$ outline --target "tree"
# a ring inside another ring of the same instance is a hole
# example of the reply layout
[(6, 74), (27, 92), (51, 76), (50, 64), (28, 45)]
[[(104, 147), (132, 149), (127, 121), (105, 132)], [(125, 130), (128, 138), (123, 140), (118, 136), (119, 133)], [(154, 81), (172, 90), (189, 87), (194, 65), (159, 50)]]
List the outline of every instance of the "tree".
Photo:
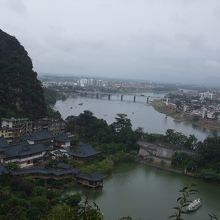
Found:
[(115, 133), (120, 133), (122, 130), (127, 129), (132, 129), (132, 125), (130, 119), (128, 119), (126, 114), (117, 114), (117, 117), (115, 118), (116, 122), (113, 122), (111, 125), (112, 128)]

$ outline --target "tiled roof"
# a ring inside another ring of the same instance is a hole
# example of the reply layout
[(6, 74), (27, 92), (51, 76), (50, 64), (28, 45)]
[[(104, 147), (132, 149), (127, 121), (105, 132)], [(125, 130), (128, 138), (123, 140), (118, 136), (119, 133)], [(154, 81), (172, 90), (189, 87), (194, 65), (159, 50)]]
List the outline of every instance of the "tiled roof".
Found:
[(31, 145), (25, 144), (17, 144), (19, 145), (14, 145), (6, 147), (3, 149), (2, 150), (8, 158), (22, 156), (27, 156), (33, 154), (44, 152), (49, 150), (49, 147), (41, 144), (35, 144)]
[(69, 135), (65, 133), (61, 133), (63, 134), (60, 134), (56, 136), (55, 136), (54, 140), (56, 141), (65, 142), (70, 142), (71, 141), (71, 137), (69, 137)]
[(85, 158), (88, 157), (93, 156), (99, 153), (100, 152), (98, 152), (91, 146), (92, 145), (86, 144), (81, 143), (76, 146), (74, 146), (68, 151), (69, 155), (77, 157)]
[(29, 175), (33, 174), (48, 175), (58, 176), (67, 175), (74, 175), (78, 174), (79, 170), (71, 168), (69, 169), (57, 169), (49, 168), (51, 169), (41, 168), (26, 168), (24, 169), (20, 169), (13, 172), (12, 171), (12, 175)]
[(57, 163), (55, 167), (59, 169), (69, 169), (72, 167), (68, 164), (63, 162), (59, 162), (58, 165)]
[(1, 176), (4, 172), (6, 174), (10, 172), (1, 164), (0, 165), (0, 174)]
[(0, 148), (8, 146), (8, 144), (6, 140), (4, 139), (6, 138), (0, 137)]
[(77, 176), (75, 177), (83, 179), (90, 181), (98, 181), (102, 180), (107, 176), (99, 172), (94, 172), (89, 174), (81, 173), (77, 174)]
[(27, 140), (33, 141), (37, 141), (51, 139), (53, 138), (53, 136), (50, 131), (46, 130), (40, 130), (42, 131), (37, 131), (33, 132), (30, 136), (27, 137)]

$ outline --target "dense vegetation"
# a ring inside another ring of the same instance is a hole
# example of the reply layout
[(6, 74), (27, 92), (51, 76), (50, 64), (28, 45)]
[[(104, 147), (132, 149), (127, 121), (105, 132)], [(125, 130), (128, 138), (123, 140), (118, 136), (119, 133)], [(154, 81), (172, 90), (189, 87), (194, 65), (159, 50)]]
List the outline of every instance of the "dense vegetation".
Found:
[(67, 119), (67, 130), (74, 133), (78, 136), (78, 140), (88, 143), (92, 144), (96, 149), (102, 153), (99, 157), (91, 161), (86, 162), (83, 166), (81, 164), (73, 163), (73, 165), (77, 167), (86, 172), (94, 171), (96, 170), (101, 171), (105, 173), (109, 173), (113, 169), (114, 165), (120, 162), (127, 162), (134, 161), (135, 157), (137, 154), (138, 146), (136, 142), (140, 138), (142, 129), (138, 129), (134, 131), (132, 129), (132, 125), (130, 121), (125, 114), (118, 114), (116, 118), (114, 123), (108, 125), (106, 121), (102, 119), (99, 119), (93, 115), (93, 113), (89, 111), (85, 111), (76, 117), (74, 116), (69, 116)]
[(220, 182), (220, 137), (209, 137), (203, 142), (198, 142), (195, 136), (191, 135), (188, 137), (182, 134), (171, 129), (168, 129), (165, 135), (157, 134), (144, 134), (144, 139), (151, 142), (161, 142), (170, 144), (176, 149), (184, 149), (192, 152), (192, 154), (188, 154), (183, 152), (175, 153), (172, 159), (172, 163), (173, 167), (180, 168), (188, 171), (194, 173), (194, 174), (203, 178)]
[(59, 92), (52, 88), (46, 88), (42, 89), (44, 90), (44, 95), (46, 104), (51, 105), (55, 105), (56, 101), (62, 99), (60, 100), (64, 100), (66, 97), (63, 93)]
[(44, 91), (44, 96), (47, 107), (47, 114), (49, 117), (56, 118), (61, 118), (61, 113), (60, 115), (59, 111), (55, 111), (53, 108), (57, 100), (62, 99), (63, 101), (66, 97), (65, 95), (61, 93), (56, 91), (55, 89), (49, 88), (45, 88), (43, 89)]
[(0, 210), (0, 220), (46, 220), (44, 219), (53, 220), (103, 220), (102, 215), (98, 207), (95, 205), (82, 198), (81, 194), (69, 195), (63, 194), (62, 186), (63, 187), (73, 181), (71, 178), (67, 179), (59, 180), (35, 180), (30, 178), (26, 179), (19, 177), (12, 177), (5, 175), (0, 177), (1, 184), (0, 187), (0, 197), (1, 201)]
[[(79, 166), (82, 171), (87, 172), (98, 170), (108, 173), (113, 169), (114, 164), (121, 161), (132, 161), (137, 152), (138, 147), (136, 143), (140, 138), (151, 142), (156, 141), (165, 142), (169, 146), (173, 146), (190, 151), (195, 152), (190, 156), (183, 153), (179, 153), (173, 157), (173, 166), (190, 169), (190, 166), (195, 168), (195, 171), (207, 178), (216, 179), (220, 172), (219, 167), (220, 150), (219, 149), (220, 139), (216, 138), (209, 138), (203, 142), (198, 142), (194, 136), (187, 137), (180, 133), (173, 130), (168, 130), (165, 135), (151, 134), (143, 133), (142, 129), (132, 130), (132, 126), (130, 121), (125, 114), (118, 114), (114, 123), (108, 125), (105, 120), (96, 118), (90, 111), (86, 111), (77, 117), (73, 116), (68, 117), (67, 122), (67, 129), (77, 134), (78, 138), (73, 140), (73, 142), (81, 141), (88, 142), (94, 145), (102, 154), (94, 160), (86, 162), (82, 165), (65, 158), (62, 159), (75, 167)], [(90, 203), (79, 195), (64, 195), (64, 189), (74, 187), (73, 179), (69, 178), (58, 180), (36, 180), (29, 177), (27, 178), (3, 176), (0, 179), (1, 183), (0, 190), (0, 197), (1, 201), (0, 212), (0, 218), (4, 220), (23, 219), (69, 220), (104, 220), (103, 216), (96, 204)], [(180, 203), (181, 199), (178, 199), (178, 208), (174, 208), (176, 212), (171, 216), (177, 220), (183, 219), (184, 212), (182, 209), (186, 205)], [(124, 217), (120, 220), (131, 220), (131, 217)], [(181, 193), (188, 193), (187, 189)], [(9, 167), (14, 168), (9, 163)], [(209, 219), (218, 219), (214, 217)]]
[(0, 31), (0, 118), (3, 117), (23, 116), (31, 118), (38, 118), (46, 115), (47, 111), (46, 106), (44, 99), (43, 90), (40, 82), (37, 78), (37, 74), (33, 70), (32, 62), (26, 51), (22, 45), (18, 41), (15, 37), (9, 35), (1, 30)]

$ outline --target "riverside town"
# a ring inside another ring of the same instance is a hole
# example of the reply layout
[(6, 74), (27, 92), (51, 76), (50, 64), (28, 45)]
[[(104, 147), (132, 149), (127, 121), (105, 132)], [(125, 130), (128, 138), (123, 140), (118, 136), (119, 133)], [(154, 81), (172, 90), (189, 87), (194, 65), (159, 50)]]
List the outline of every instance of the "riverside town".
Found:
[(220, 220), (220, 52), (220, 1), (147, 0), (125, 1), (110, 0), (58, 1), (40, 0), (36, 1), (24, 0), (0, 0), (0, 187), (0, 220), (191, 220)]

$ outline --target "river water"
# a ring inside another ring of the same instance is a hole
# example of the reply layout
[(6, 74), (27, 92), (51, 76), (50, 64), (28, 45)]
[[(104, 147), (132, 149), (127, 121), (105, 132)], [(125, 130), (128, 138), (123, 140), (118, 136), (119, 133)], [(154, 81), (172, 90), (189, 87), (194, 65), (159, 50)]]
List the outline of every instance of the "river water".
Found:
[[(129, 164), (119, 166), (110, 177), (104, 181), (104, 187), (102, 191), (96, 191), (79, 187), (70, 192), (72, 193), (81, 192), (89, 197), (90, 199), (95, 200), (105, 215), (105, 220), (116, 220), (120, 217), (129, 215), (136, 218), (134, 220), (162, 220), (167, 219), (172, 213), (172, 209), (178, 196), (178, 190), (187, 184), (196, 183), (199, 191), (199, 197), (202, 199), (203, 205), (198, 211), (185, 217), (186, 220), (209, 220), (208, 213), (214, 213), (220, 215), (220, 186), (215, 184), (208, 183), (202, 180), (162, 171), (142, 165)], [(194, 134), (199, 140), (203, 140), (209, 135), (215, 135), (218, 133), (205, 129), (201, 129), (193, 126), (189, 123), (175, 122), (173, 119), (155, 111), (152, 107), (146, 104), (146, 97), (137, 97), (135, 104), (132, 96), (124, 96), (124, 101), (120, 102), (120, 96), (112, 96), (110, 101), (106, 97), (101, 99), (80, 97), (70, 98), (64, 101), (56, 101), (55, 109), (59, 110), (63, 118), (65, 118), (70, 115), (78, 115), (85, 110), (89, 110), (93, 112), (95, 116), (105, 119), (108, 123), (112, 123), (117, 113), (126, 113), (131, 120), (134, 128), (143, 127), (146, 132), (155, 133), (165, 133), (167, 129), (174, 129), (187, 135)], [(151, 96), (159, 94), (148, 94)]]
[(67, 193), (74, 193), (79, 192), (85, 195), (91, 200), (96, 202), (104, 214), (105, 220), (116, 220), (124, 216), (130, 216), (137, 220), (166, 220), (173, 212), (172, 208), (176, 205), (176, 200), (178, 197), (178, 192), (180, 189), (188, 184), (197, 184), (198, 196), (201, 200), (203, 204), (201, 208), (192, 214), (184, 215), (184, 220), (209, 220), (208, 213), (214, 213), (220, 216), (220, 186), (189, 177), (158, 170), (144, 165), (130, 164), (123, 164), (116, 168), (113, 174), (104, 181), (104, 186), (101, 192), (85, 188), (79, 187)]
[[(107, 97), (101, 99), (80, 97), (70, 98), (64, 101), (60, 100), (56, 102), (55, 109), (59, 110), (63, 118), (65, 118), (70, 115), (78, 115), (85, 110), (89, 110), (93, 112), (95, 116), (105, 119), (108, 123), (112, 123), (117, 113), (125, 113), (130, 118), (134, 128), (140, 127), (144, 128), (145, 132), (154, 133), (165, 133), (167, 129), (174, 129), (183, 133), (186, 135), (194, 134), (199, 140), (203, 140), (210, 135), (212, 136), (220, 133), (208, 129), (204, 129), (194, 126), (188, 122), (178, 122), (174, 120), (170, 117), (165, 117), (165, 115), (158, 112), (154, 110), (152, 106), (146, 104), (146, 97), (137, 97), (135, 104), (133, 101), (133, 96), (124, 96), (124, 100), (122, 103), (120, 100), (120, 96), (111, 96), (111, 100), (108, 100)], [(155, 96), (163, 96), (163, 94), (148, 93), (144, 95)]]

